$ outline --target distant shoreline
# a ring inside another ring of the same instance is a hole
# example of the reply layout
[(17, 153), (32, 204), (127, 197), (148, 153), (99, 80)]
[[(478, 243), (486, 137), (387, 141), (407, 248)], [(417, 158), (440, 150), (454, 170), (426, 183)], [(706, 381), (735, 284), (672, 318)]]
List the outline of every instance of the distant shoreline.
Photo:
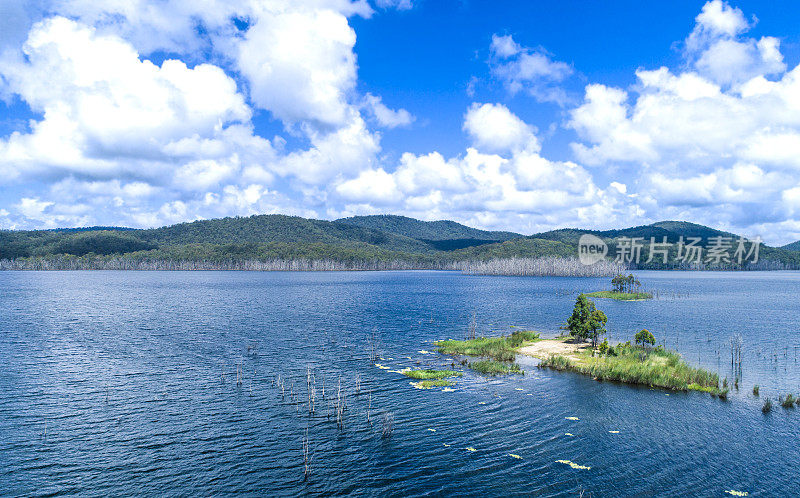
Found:
[(739, 268), (632, 268), (606, 261), (589, 266), (582, 265), (577, 259), (550, 256), (535, 258), (504, 258), (483, 260), (444, 261), (382, 260), (340, 260), (296, 258), (292, 259), (242, 260), (234, 258), (220, 261), (204, 260), (174, 260), (139, 258), (132, 258), (125, 256), (81, 256), (59, 255), (58, 256), (11, 259), (0, 259), (0, 271), (283, 271), (287, 272), (362, 271), (454, 271), (469, 275), (575, 277), (608, 277), (633, 271), (648, 271), (671, 272), (679, 271), (700, 272), (720, 272), (791, 271), (795, 269), (769, 264)]

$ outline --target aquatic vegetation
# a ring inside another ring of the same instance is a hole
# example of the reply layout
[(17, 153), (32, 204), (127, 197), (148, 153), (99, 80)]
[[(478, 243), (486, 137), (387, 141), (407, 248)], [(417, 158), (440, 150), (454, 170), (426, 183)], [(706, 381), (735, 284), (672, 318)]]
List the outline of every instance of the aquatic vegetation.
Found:
[(642, 292), (633, 292), (633, 293), (609, 291), (595, 291), (597, 292), (586, 293), (585, 296), (593, 298), (598, 298), (613, 299), (623, 301), (639, 301), (653, 298), (652, 293)]
[(389, 370), (390, 368), (390, 367), (377, 363), (375, 363), (374, 366), (380, 369), (385, 370)]
[(390, 438), (393, 432), (394, 424), (393, 413), (385, 412), (382, 419), (382, 438), (386, 439)]
[(759, 385), (754, 385), (753, 387), (753, 391), (752, 391), (754, 396), (758, 397), (759, 395), (760, 388)]
[(784, 409), (793, 408), (795, 404), (795, 398), (792, 393), (790, 393), (785, 396), (780, 396), (779, 398), (779, 402)]
[(443, 446), (445, 447), (449, 447), (452, 445), (445, 443), (443, 443)]
[(768, 397), (766, 398), (765, 399), (764, 403), (762, 406), (762, 413), (766, 414), (772, 411), (773, 405), (772, 400)]
[(521, 388), (515, 388), (516, 391), (523, 391), (523, 389)]
[(310, 467), (311, 461), (313, 457), (310, 454), (310, 446), (308, 434), (308, 429), (306, 428), (304, 437), (302, 441), (302, 448), (304, 471), (304, 480), (307, 480), (310, 473)]
[(565, 436), (574, 437), (574, 434), (570, 433), (565, 433)]
[(744, 496), (748, 496), (748, 492), (745, 492), (733, 490), (726, 490), (725, 493), (735, 496), (739, 496), (740, 497)]
[(521, 456), (517, 454), (509, 453), (509, 456), (516, 459), (522, 459), (522, 457)]
[(428, 428), (427, 431), (432, 432), (436, 432), (436, 429), (430, 428)]
[(461, 372), (450, 370), (440, 370), (428, 369), (412, 370), (408, 369), (400, 372), (408, 377), (421, 380), (428, 379), (441, 379), (449, 377), (459, 377), (464, 374)]
[(590, 467), (577, 464), (569, 460), (558, 460), (555, 462), (564, 464), (569, 466), (574, 469), (585, 470), (589, 470), (592, 468)]
[(558, 355), (553, 355), (540, 362), (539, 366), (561, 370), (573, 371), (594, 377), (599, 380), (608, 380), (634, 384), (639, 384), (681, 391), (694, 390), (706, 392), (726, 398), (728, 389), (719, 389), (719, 375), (700, 368), (692, 367), (685, 363), (677, 352), (664, 349), (663, 347), (645, 348), (625, 343), (614, 346), (614, 355), (594, 356), (591, 351), (578, 352), (573, 359)]
[(447, 380), (441, 379), (434, 380), (423, 380), (416, 382), (409, 383), (414, 387), (418, 389), (430, 389), (436, 387), (447, 387), (455, 385), (453, 382)]
[(446, 387), (442, 389), (442, 392), (454, 392), (455, 390), (449, 387)]
[(567, 420), (576, 421), (580, 420), (578, 419), (580, 418), (573, 416), (568, 416), (564, 418)]
[(513, 361), (515, 357), (515, 350), (528, 343), (540, 340), (539, 332), (516, 330), (510, 336), (490, 337), (483, 337), (466, 340), (447, 340), (435, 342), (439, 353), (450, 355), (482, 356), (501, 361)]
[(470, 452), (473, 452), (478, 451), (473, 447), (466, 447), (465, 449)]
[(608, 432), (612, 434), (618, 434), (621, 432), (617, 430), (609, 430)]
[(469, 367), (477, 372), (487, 375), (521, 374), (524, 374), (518, 364), (514, 363), (508, 363), (491, 360), (482, 360), (480, 361), (469, 363)]

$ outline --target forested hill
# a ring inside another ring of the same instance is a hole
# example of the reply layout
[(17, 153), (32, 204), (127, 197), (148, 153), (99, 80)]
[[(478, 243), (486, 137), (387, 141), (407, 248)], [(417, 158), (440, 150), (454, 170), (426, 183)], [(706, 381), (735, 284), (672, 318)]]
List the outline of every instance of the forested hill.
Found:
[(509, 240), (524, 237), (517, 233), (501, 231), (489, 231), (472, 228), (449, 220), (431, 221), (423, 221), (403, 216), (393, 215), (374, 215), (372, 216), (358, 216), (336, 220), (338, 222), (378, 230), (384, 232), (407, 236), (420, 240), (439, 250), (451, 250), (491, 243), (502, 242)]
[[(602, 238), (609, 246), (609, 258), (614, 256), (618, 237), (640, 237), (646, 242), (652, 237), (661, 242), (663, 236), (674, 243), (682, 236), (708, 238), (717, 236), (732, 237), (736, 235), (693, 223), (666, 221), (644, 226), (604, 231), (564, 229), (526, 236), (511, 232), (478, 230), (452, 221), (427, 222), (393, 215), (363, 216), (327, 221), (280, 215), (255, 215), (255, 216), (205, 220), (152, 229), (94, 228), (24, 231), (0, 230), (0, 260), (11, 261), (94, 261), (113, 258), (135, 261), (196, 261), (211, 262), (283, 260), (318, 260), (351, 262), (353, 266), (370, 262), (403, 262), (406, 266), (439, 268), (455, 262), (497, 260), (507, 258), (576, 257), (578, 238), (586, 232)], [(784, 248), (761, 247), (761, 258), (780, 267), (800, 268), (800, 252)], [(638, 266), (642, 268), (675, 268), (676, 264), (662, 265), (654, 262)]]
[(781, 245), (781, 249), (793, 251), (800, 251), (800, 241), (795, 241), (795, 242), (782, 246)]

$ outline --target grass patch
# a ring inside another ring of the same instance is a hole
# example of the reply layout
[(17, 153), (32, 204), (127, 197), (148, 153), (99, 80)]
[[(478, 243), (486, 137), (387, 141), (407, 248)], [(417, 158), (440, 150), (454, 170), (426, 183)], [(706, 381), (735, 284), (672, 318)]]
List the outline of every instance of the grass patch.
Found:
[(430, 389), (436, 387), (445, 387), (454, 386), (455, 383), (447, 380), (441, 379), (437, 379), (435, 380), (423, 380), (416, 382), (411, 382), (415, 387), (423, 389)]
[(450, 355), (482, 356), (491, 358), (500, 361), (513, 361), (515, 358), (515, 353), (516, 349), (526, 344), (540, 340), (540, 336), (538, 332), (518, 330), (513, 332), (510, 336), (492, 337), (484, 337), (468, 340), (451, 340), (439, 341), (435, 343), (439, 353)]
[(494, 360), (481, 360), (469, 364), (469, 367), (477, 372), (487, 375), (525, 374), (524, 373), (518, 364), (514, 363), (501, 362)]
[(693, 390), (707, 392), (716, 396), (727, 397), (727, 389), (720, 389), (718, 374), (699, 368), (691, 367), (685, 363), (677, 352), (661, 348), (644, 348), (626, 343), (613, 347), (614, 355), (600, 356), (593, 356), (591, 351), (577, 353), (577, 361), (563, 356), (551, 356), (540, 363), (541, 367), (573, 371), (594, 377), (600, 380), (608, 380), (684, 391)]
[(597, 291), (590, 293), (585, 293), (585, 297), (604, 298), (626, 301), (639, 300), (652, 299), (653, 295), (651, 293), (643, 292), (636, 292), (632, 293), (611, 291)]
[(420, 380), (431, 379), (443, 379), (449, 377), (456, 377), (461, 376), (464, 374), (458, 371), (448, 370), (420, 369), (422, 370), (407, 370), (403, 371), (403, 374), (411, 378)]

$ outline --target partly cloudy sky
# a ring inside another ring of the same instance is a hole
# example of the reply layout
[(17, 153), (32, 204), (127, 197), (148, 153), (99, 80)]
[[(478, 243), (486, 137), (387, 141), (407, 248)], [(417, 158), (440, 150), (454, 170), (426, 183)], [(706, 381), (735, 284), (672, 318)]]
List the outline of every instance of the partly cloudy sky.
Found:
[(800, 7), (790, 1), (758, 2), (538, 2), (430, 0), (33, 0), (0, 3), (0, 228), (21, 229), (103, 225), (149, 227), (214, 217), (274, 213), (329, 219), (360, 214), (396, 213), (423, 219), (451, 219), (478, 227), (531, 233), (559, 227), (614, 228), (671, 219), (699, 222), (779, 244), (800, 239)]

